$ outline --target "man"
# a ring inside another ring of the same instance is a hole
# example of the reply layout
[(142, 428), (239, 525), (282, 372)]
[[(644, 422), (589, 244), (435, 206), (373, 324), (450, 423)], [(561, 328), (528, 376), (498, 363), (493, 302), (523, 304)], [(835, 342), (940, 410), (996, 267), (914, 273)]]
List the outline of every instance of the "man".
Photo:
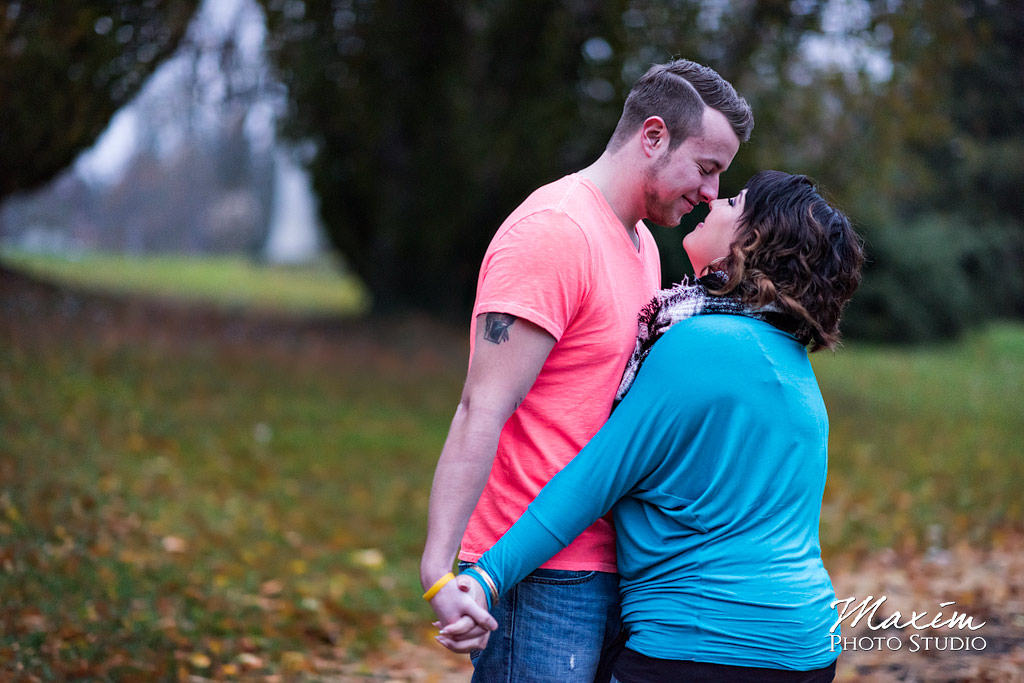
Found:
[[(500, 227), (483, 258), (471, 328), (470, 365), (465, 386), (437, 466), (431, 492), (427, 540), (421, 563), (421, 580), (441, 624), (448, 624), (458, 585), (447, 576), (458, 552), (462, 562), (473, 562), (515, 522), (546, 482), (580, 450), (606, 420), (637, 333), (637, 314), (660, 286), (660, 267), (656, 244), (641, 219), (672, 227), (698, 204), (716, 199), (720, 178), (754, 124), (748, 103), (714, 71), (685, 59), (653, 67), (632, 87), (619, 122), (602, 156), (590, 166), (535, 191)], [(498, 630), (459, 641), (459, 651), (473, 651), (474, 681), (593, 682), (604, 649), (619, 634), (618, 591), (613, 530), (607, 520), (599, 520), (554, 558), (494, 604), (494, 620), (480, 616)]]

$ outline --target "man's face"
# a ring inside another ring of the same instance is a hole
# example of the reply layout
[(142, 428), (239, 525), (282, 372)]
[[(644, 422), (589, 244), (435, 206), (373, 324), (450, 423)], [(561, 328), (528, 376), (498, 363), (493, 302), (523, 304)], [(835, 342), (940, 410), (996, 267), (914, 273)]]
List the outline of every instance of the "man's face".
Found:
[(706, 108), (703, 117), (703, 127), (700, 133), (687, 139), (673, 151), (665, 150), (652, 159), (645, 172), (644, 195), (646, 218), (659, 225), (674, 226), (699, 203), (712, 201), (717, 198), (720, 174), (727, 169), (739, 148), (739, 140), (725, 116), (715, 109)]

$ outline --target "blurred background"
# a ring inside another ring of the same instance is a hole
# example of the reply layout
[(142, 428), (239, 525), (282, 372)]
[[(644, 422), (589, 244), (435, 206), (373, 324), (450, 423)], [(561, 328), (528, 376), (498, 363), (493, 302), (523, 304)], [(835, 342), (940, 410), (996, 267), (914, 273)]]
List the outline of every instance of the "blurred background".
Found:
[[(235, 255), (270, 263), (308, 261), (327, 251), (342, 259), (366, 289), (366, 303), (375, 313), (417, 309), (462, 321), (470, 307), (479, 260), (496, 224), (534, 187), (593, 161), (604, 147), (630, 85), (651, 64), (682, 55), (713, 66), (746, 96), (756, 110), (756, 129), (724, 180), (723, 193), (735, 192), (756, 169), (775, 168), (812, 175), (855, 219), (870, 243), (869, 275), (848, 316), (848, 336), (900, 342), (952, 337), (991, 318), (1024, 316), (1024, 206), (1020, 190), (1024, 185), (1024, 12), (1018, 3), (837, 0), (628, 2), (404, 3), (228, 0), (200, 2), (169, 1), (35, 7), (30, 3), (4, 2), (3, 109), (0, 239), (6, 249), (66, 255), (85, 253)], [(687, 269), (678, 231), (660, 230), (667, 280), (677, 280)]]
[[(588, 164), (602, 152), (631, 84), (652, 64), (682, 56), (710, 65), (736, 86), (755, 111), (755, 131), (723, 179), (721, 195), (733, 194), (759, 168), (809, 174), (853, 219), (866, 241), (870, 262), (845, 320), (846, 348), (814, 360), (832, 418), (831, 476), (822, 516), (822, 544), (839, 593), (903, 596), (908, 613), (950, 600), (987, 619), (983, 652), (850, 652), (841, 661), (840, 680), (1024, 680), (1024, 594), (1020, 579), (1024, 445), (1024, 5), (1011, 0), (452, 0), (411, 3), (382, 0), (153, 0), (47, 3), (0, 0), (0, 596), (0, 671), (43, 680), (450, 680), (465, 680), (467, 663), (434, 647), (416, 576), (430, 479), (465, 372), (468, 318), (481, 256), (499, 222), (535, 187)], [(698, 208), (678, 229), (655, 228), (668, 285), (688, 272), (680, 238), (704, 217)]]

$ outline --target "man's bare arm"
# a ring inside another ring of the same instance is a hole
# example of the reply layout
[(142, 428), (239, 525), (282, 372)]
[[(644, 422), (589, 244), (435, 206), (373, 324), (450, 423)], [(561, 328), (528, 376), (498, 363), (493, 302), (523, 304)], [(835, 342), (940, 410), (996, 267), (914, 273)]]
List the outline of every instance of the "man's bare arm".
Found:
[[(504, 313), (483, 313), (477, 319), (474, 351), (464, 389), (436, 468), (430, 497), (427, 538), (421, 562), (421, 581), (425, 589), (451, 569), (470, 516), (486, 484), (495, 455), (499, 436), (505, 423), (525, 397), (535, 380), (556, 341), (547, 331), (527, 321)], [(432, 603), (443, 623), (445, 618), (443, 603), (447, 591), (441, 591)]]

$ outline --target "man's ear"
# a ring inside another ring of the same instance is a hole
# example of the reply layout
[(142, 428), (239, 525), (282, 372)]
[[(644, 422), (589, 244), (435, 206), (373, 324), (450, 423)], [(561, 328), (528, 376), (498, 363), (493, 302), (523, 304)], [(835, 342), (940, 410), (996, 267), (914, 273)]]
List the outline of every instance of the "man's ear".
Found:
[(641, 144), (644, 151), (645, 155), (652, 158), (667, 152), (669, 144), (669, 133), (666, 125), (663, 119), (659, 116), (651, 116), (642, 123), (641, 130)]

